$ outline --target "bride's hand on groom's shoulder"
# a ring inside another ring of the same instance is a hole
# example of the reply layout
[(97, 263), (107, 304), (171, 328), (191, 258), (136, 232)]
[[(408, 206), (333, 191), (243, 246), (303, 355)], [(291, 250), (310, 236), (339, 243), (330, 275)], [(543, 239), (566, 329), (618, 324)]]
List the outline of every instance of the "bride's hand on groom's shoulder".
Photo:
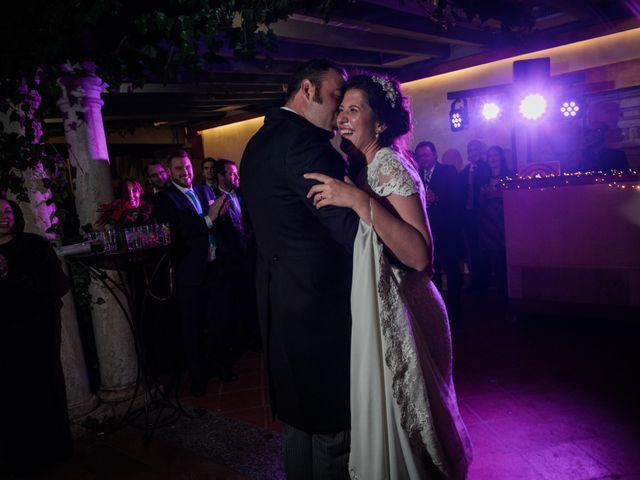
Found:
[(318, 181), (318, 183), (311, 187), (307, 194), (307, 198), (312, 199), (313, 203), (316, 208), (320, 208), (331, 205), (335, 206), (351, 208), (357, 211), (359, 206), (368, 204), (368, 200), (369, 196), (363, 191), (356, 187), (348, 177), (344, 177), (344, 181), (319, 173), (307, 173), (303, 175), (305, 179)]

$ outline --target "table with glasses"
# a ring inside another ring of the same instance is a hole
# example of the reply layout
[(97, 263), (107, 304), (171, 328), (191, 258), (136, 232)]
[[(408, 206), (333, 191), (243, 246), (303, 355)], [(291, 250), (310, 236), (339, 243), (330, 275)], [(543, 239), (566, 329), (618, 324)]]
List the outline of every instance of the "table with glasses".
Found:
[[(129, 409), (126, 419), (132, 426), (145, 429), (145, 445), (149, 445), (154, 429), (171, 424), (185, 412), (178, 399), (179, 377), (170, 382), (174, 388), (166, 388), (161, 385), (148, 363), (145, 329), (145, 312), (150, 298), (160, 302), (169, 300), (172, 290), (169, 251), (171, 242), (169, 226), (165, 224), (152, 224), (118, 230), (114, 229), (88, 233), (87, 240), (91, 247), (91, 252), (74, 255), (68, 258), (85, 268), (91, 277), (113, 293), (113, 297), (118, 301), (131, 329), (134, 341), (138, 363), (138, 371), (136, 393), (131, 401), (133, 405), (139, 391), (143, 388), (144, 404), (142, 408), (135, 410)], [(167, 291), (155, 292), (153, 286), (159, 276), (166, 276)], [(122, 294), (126, 304), (119, 303), (117, 292)], [(106, 272), (116, 272), (116, 275), (110, 275)], [(174, 393), (176, 398), (170, 398)]]

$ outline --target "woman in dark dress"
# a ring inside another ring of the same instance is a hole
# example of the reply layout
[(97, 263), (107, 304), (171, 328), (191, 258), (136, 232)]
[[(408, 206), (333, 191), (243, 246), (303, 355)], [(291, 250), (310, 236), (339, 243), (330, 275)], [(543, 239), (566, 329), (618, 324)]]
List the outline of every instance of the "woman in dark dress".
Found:
[(503, 194), (501, 182), (504, 178), (512, 175), (508, 168), (504, 151), (500, 146), (494, 145), (489, 148), (486, 153), (487, 163), (490, 168), (490, 177), (487, 185), (482, 188), (480, 194), (480, 226), (479, 237), (480, 249), (487, 272), (488, 278), (493, 278), (493, 283), (503, 295), (507, 295), (507, 271), (505, 237)]
[(0, 332), (0, 377), (3, 383), (3, 392), (0, 396), (0, 410), (2, 417), (0, 431), (0, 474), (24, 474), (55, 461), (66, 458), (72, 454), (72, 440), (69, 428), (64, 380), (60, 358), (61, 325), (60, 320), (61, 298), (69, 289), (69, 281), (62, 271), (60, 262), (48, 242), (40, 236), (23, 232), (24, 222), (18, 204), (0, 198)]

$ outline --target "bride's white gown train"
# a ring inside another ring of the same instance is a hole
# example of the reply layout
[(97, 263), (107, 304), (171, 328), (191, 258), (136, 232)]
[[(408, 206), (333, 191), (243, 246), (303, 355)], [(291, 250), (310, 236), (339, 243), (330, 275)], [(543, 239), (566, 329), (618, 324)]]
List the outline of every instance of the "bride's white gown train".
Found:
[[(471, 458), (471, 444), (459, 412), (452, 376), (451, 340), (446, 310), (442, 298), (426, 273), (404, 271), (390, 263), (381, 243), (372, 227), (361, 221), (354, 248), (354, 265), (351, 304), (353, 322), (351, 348), (351, 452), (349, 465), (351, 478), (362, 480), (390, 480), (447, 478), (464, 480)], [(359, 184), (381, 200), (392, 193), (404, 196), (418, 194), (424, 208), (424, 188), (413, 165), (393, 149), (385, 148), (378, 151)]]

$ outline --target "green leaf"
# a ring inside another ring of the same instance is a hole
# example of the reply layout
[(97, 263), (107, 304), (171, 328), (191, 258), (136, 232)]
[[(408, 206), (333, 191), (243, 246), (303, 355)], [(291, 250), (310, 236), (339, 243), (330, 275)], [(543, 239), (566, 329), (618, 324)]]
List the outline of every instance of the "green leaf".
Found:
[(140, 50), (141, 54), (153, 59), (157, 58), (157, 50), (154, 46), (150, 45), (145, 45)]

